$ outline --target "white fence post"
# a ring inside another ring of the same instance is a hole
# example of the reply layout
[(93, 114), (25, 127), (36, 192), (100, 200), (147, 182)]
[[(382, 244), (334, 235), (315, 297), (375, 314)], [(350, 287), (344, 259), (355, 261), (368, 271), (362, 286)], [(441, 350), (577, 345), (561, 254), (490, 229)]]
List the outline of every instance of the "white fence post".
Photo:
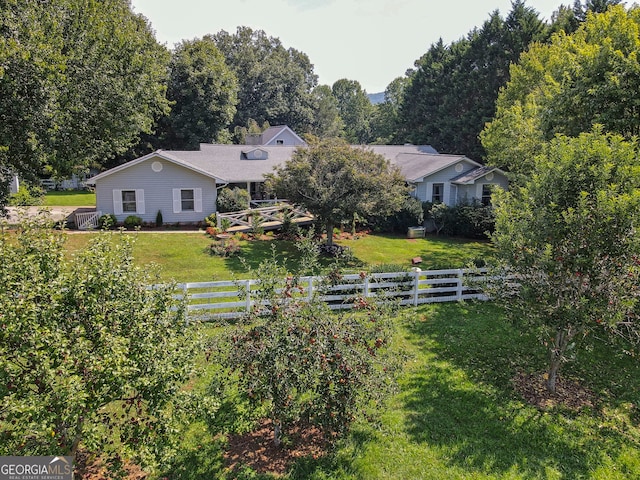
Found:
[(309, 275), (308, 280), (307, 295), (307, 299), (310, 303), (312, 301), (314, 288), (313, 287), (314, 277)]
[(419, 303), (419, 283), (421, 271), (419, 268), (415, 268), (413, 274), (414, 272), (413, 293), (413, 305), (417, 307)]
[(251, 297), (250, 293), (251, 285), (251, 280), (247, 280), (243, 283), (245, 283), (246, 298), (245, 303), (246, 301), (246, 311), (249, 312), (251, 308)]
[(457, 274), (458, 272), (457, 291), (456, 296), (458, 301), (462, 300), (463, 288), (464, 273), (462, 269), (458, 269)]

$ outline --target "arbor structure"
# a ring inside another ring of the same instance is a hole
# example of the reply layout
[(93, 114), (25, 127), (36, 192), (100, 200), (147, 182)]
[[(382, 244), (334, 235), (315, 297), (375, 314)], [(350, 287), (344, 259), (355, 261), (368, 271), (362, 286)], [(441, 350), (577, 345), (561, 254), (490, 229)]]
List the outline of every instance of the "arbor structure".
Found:
[(163, 148), (178, 150), (197, 150), (200, 143), (214, 143), (223, 131), (229, 133), (226, 129), (230, 124), (236, 112), (238, 85), (235, 75), (225, 63), (225, 58), (217, 48), (212, 37), (206, 36), (201, 39), (185, 41), (177, 45), (173, 52), (169, 66), (169, 78), (167, 92), (167, 97), (172, 103), (170, 115), (160, 124), (165, 126), (165, 131), (161, 133)]
[(24, 223), (17, 235), (4, 230), (0, 238), (0, 419), (0, 455), (76, 455), (80, 449), (100, 455), (110, 472), (124, 459), (130, 459), (142, 466), (154, 466), (171, 448), (172, 434), (179, 425), (183, 405), (181, 388), (195, 371), (194, 359), (199, 348), (193, 328), (185, 325), (183, 305), (174, 300), (172, 285), (149, 289), (156, 280), (133, 264), (131, 238), (103, 233), (83, 252), (71, 260), (66, 260), (63, 247), (64, 235), (51, 229), (51, 225)]
[(401, 208), (408, 189), (405, 184), (405, 180), (397, 167), (392, 167), (384, 157), (364, 148), (353, 147), (338, 139), (328, 139), (314, 142), (307, 147), (298, 147), (291, 159), (282, 166), (277, 167), (275, 173), (268, 176), (266, 180), (266, 188), (281, 198), (285, 198), (308, 209), (325, 228), (328, 243), (332, 245), (333, 227), (345, 221), (351, 221), (355, 215), (365, 218), (373, 212), (381, 215), (393, 213)]
[(513, 186), (509, 192), (498, 192), (493, 196), (496, 213), (496, 227), (492, 238), (503, 267), (502, 274), (511, 280), (496, 285), (495, 297), (503, 300), (515, 319), (528, 321), (540, 330), (549, 355), (548, 388), (554, 392), (559, 368), (573, 352), (571, 348), (590, 332), (599, 331), (606, 334), (635, 335), (639, 327), (637, 315), (640, 292), (640, 235), (637, 230), (640, 219), (640, 159), (636, 142), (627, 142), (619, 135), (603, 134), (597, 129), (574, 138), (560, 136), (545, 145), (534, 161), (534, 172), (523, 186)]
[(482, 143), (487, 152), (487, 160), (492, 164), (507, 168), (513, 173), (526, 175), (533, 170), (532, 160), (540, 151), (542, 145), (556, 134), (575, 136), (590, 131), (594, 124), (601, 124), (605, 131), (618, 133), (629, 139), (640, 134), (640, 121), (638, 95), (640, 88), (640, 65), (637, 60), (640, 50), (640, 8), (634, 7), (627, 10), (622, 6), (612, 6), (604, 13), (588, 13), (586, 22), (573, 34), (567, 35), (562, 32), (554, 35), (550, 43), (533, 45), (511, 69), (511, 79), (498, 98), (495, 119), (488, 124), (481, 134)]
[(137, 142), (141, 132), (151, 133), (156, 118), (168, 112), (168, 104), (165, 94), (168, 51), (158, 44), (146, 19), (133, 13), (128, 0), (114, 0), (106, 2), (71, 0), (57, 0), (48, 2), (1, 0), (0, 31), (2, 35), (0, 50), (0, 108), (3, 117), (0, 126), (0, 180), (6, 183), (8, 173), (16, 173), (26, 180), (35, 180), (45, 165), (50, 166), (54, 174), (67, 175), (75, 169), (97, 164), (124, 151)]

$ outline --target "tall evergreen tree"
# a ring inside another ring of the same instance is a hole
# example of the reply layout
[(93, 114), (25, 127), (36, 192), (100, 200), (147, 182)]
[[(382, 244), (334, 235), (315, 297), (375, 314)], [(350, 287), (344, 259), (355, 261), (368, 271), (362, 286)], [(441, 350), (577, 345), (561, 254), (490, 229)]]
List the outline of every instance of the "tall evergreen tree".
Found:
[(531, 42), (545, 39), (546, 27), (535, 10), (526, 6), (524, 0), (517, 0), (512, 5), (512, 10), (504, 21), (496, 10), (480, 29), (475, 29), (464, 38), (445, 46), (442, 40), (432, 45), (428, 52), (416, 63), (416, 70), (411, 76), (399, 114), (400, 136), (404, 141), (430, 144), (440, 151), (454, 153), (462, 153), (479, 160), (483, 158), (484, 152), (478, 136), (485, 123), (493, 117), (498, 90), (508, 81), (510, 63), (515, 62)]

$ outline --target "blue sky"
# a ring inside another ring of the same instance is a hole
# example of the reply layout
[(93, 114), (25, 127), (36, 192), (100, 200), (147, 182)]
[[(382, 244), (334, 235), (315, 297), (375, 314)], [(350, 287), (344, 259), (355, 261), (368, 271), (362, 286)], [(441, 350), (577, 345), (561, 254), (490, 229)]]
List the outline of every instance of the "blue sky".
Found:
[[(224, 30), (233, 34), (238, 26), (247, 26), (257, 30), (264, 30), (267, 35), (279, 38), (286, 48), (292, 47), (307, 54), (321, 83), (329, 85), (341, 78), (357, 80), (368, 93), (382, 92), (394, 78), (402, 76), (429, 47), (440, 38), (449, 43), (463, 37), (475, 26), (480, 26), (494, 10), (499, 10), (504, 18), (511, 9), (511, 0), (177, 0), (132, 0), (134, 11), (142, 14), (149, 19), (156, 33), (156, 38), (170, 48), (181, 40), (197, 38)], [(549, 20), (560, 4), (573, 4), (573, 0), (527, 0), (526, 4), (539, 12), (542, 18)]]

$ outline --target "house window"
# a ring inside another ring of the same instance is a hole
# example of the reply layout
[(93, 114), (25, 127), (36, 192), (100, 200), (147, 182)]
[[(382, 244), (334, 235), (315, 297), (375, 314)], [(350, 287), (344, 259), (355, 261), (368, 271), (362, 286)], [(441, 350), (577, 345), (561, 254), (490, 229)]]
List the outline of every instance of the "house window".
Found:
[(276, 145), (284, 145), (284, 140), (282, 139), (277, 139), (276, 141)]
[(183, 189), (179, 188), (172, 189), (173, 199), (173, 213), (190, 212), (202, 212), (203, 210), (202, 188), (187, 188)]
[(486, 206), (490, 205), (491, 204), (492, 184), (483, 184), (482, 188), (482, 192), (481, 203)]
[(444, 194), (444, 184), (440, 183), (436, 184), (433, 184), (432, 189), (432, 203), (441, 203), (443, 202)]
[(195, 211), (195, 204), (194, 189), (182, 189), (180, 193), (181, 193), (181, 211)]
[(134, 190), (121, 190), (122, 208), (122, 212), (130, 212), (137, 213), (136, 191)]

